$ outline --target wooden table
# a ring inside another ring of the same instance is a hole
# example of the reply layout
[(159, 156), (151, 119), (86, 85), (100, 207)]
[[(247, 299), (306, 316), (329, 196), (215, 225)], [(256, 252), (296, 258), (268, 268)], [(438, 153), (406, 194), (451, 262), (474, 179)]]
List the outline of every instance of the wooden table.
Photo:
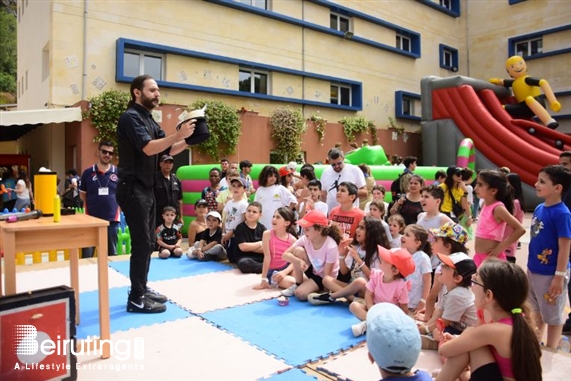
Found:
[[(80, 309), (79, 302), (79, 277), (78, 273), (79, 261), (79, 255), (78, 248), (95, 246), (97, 249), (100, 340), (110, 340), (110, 321), (108, 275), (107, 228), (110, 222), (83, 214), (61, 216), (61, 221), (57, 223), (53, 222), (53, 217), (43, 217), (39, 219), (15, 222), (15, 223), (0, 222), (0, 246), (4, 250), (5, 295), (11, 295), (16, 294), (16, 253), (69, 249), (70, 253), (69, 259), (71, 286), (75, 290), (76, 312), (76, 324), (79, 324)], [(110, 358), (110, 344), (101, 347), (102, 358)], [(2, 291), (2, 272), (0, 267), (0, 295), (4, 295)]]

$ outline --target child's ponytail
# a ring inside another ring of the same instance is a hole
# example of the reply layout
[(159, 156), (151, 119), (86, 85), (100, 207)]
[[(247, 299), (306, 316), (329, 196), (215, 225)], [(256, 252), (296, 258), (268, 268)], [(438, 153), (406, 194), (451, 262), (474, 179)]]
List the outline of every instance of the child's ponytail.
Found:
[(328, 236), (334, 239), (338, 246), (340, 244), (342, 236), (341, 232), (338, 226), (334, 223), (330, 223), (330, 225), (328, 226), (321, 226), (321, 235), (324, 236)]
[(482, 280), (484, 289), (492, 291), (494, 299), (500, 308), (512, 315), (513, 327), (511, 342), (511, 349), (512, 353), (511, 360), (514, 378), (519, 381), (533, 381), (542, 380), (542, 372), (540, 360), (541, 351), (530, 317), (530, 310), (526, 304), (529, 288), (528, 278), (525, 273), (518, 265), (494, 259), (489, 259), (482, 264), (478, 271), (479, 275)]

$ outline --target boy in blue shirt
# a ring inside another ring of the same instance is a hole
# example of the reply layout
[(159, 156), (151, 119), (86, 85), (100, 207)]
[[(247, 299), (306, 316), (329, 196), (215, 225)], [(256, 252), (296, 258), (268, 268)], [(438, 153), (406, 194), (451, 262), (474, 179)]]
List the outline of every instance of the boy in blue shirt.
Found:
[(571, 174), (561, 165), (551, 165), (542, 168), (538, 176), (538, 180), (535, 185), (537, 196), (545, 199), (544, 203), (537, 206), (534, 212), (531, 224), (528, 264), (528, 275), (530, 283), (530, 291), (529, 300), (535, 313), (536, 323), (542, 338), (547, 324), (547, 347), (556, 348), (560, 338), (565, 319), (564, 314), (569, 278), (569, 253), (571, 245), (571, 213), (567, 207), (562, 201), (562, 196), (567, 190), (571, 183)]

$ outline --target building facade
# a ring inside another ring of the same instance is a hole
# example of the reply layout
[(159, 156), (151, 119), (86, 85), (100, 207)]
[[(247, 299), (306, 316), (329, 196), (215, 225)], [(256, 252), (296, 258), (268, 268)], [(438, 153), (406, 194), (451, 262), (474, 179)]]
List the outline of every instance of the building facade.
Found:
[(420, 128), (420, 79), (430, 75), (443, 77), (461, 75), (482, 79), (506, 76), (504, 63), (509, 56), (518, 53), (526, 57), (531, 75), (547, 79), (564, 107), (556, 116), (564, 131), (571, 130), (571, 2), (502, 0), (483, 3), (463, 0), (342, 1), (308, 0), (246, 0), (126, 1), (60, 0), (38, 1), (18, 0), (18, 110), (70, 106), (113, 88), (127, 90), (132, 78), (145, 72), (158, 79), (163, 104), (187, 105), (200, 98), (215, 98), (267, 117), (277, 106), (288, 105), (301, 108), (306, 118), (318, 112), (330, 122), (346, 116), (362, 115), (374, 121), (378, 128), (385, 129), (391, 116), (411, 134)]

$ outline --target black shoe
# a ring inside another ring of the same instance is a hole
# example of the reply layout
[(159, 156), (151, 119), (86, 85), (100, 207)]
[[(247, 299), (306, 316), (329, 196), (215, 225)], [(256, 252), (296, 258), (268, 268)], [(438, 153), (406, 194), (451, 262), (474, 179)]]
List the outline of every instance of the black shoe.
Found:
[(148, 299), (144, 297), (140, 297), (137, 301), (129, 299), (127, 304), (126, 311), (134, 313), (161, 313), (166, 311), (166, 307), (165, 305)]
[(145, 298), (152, 301), (163, 304), (167, 302), (168, 298), (166, 296), (159, 293), (149, 288), (147, 288), (145, 294)]
[(571, 334), (571, 317), (569, 317), (566, 321), (564, 325), (563, 326), (562, 333), (565, 334)]
[(336, 300), (331, 297), (329, 292), (324, 292), (326, 293), (317, 294), (319, 293), (313, 293), (309, 294), (307, 299), (310, 304), (315, 305), (319, 305), (330, 304), (336, 302), (334, 301)]

